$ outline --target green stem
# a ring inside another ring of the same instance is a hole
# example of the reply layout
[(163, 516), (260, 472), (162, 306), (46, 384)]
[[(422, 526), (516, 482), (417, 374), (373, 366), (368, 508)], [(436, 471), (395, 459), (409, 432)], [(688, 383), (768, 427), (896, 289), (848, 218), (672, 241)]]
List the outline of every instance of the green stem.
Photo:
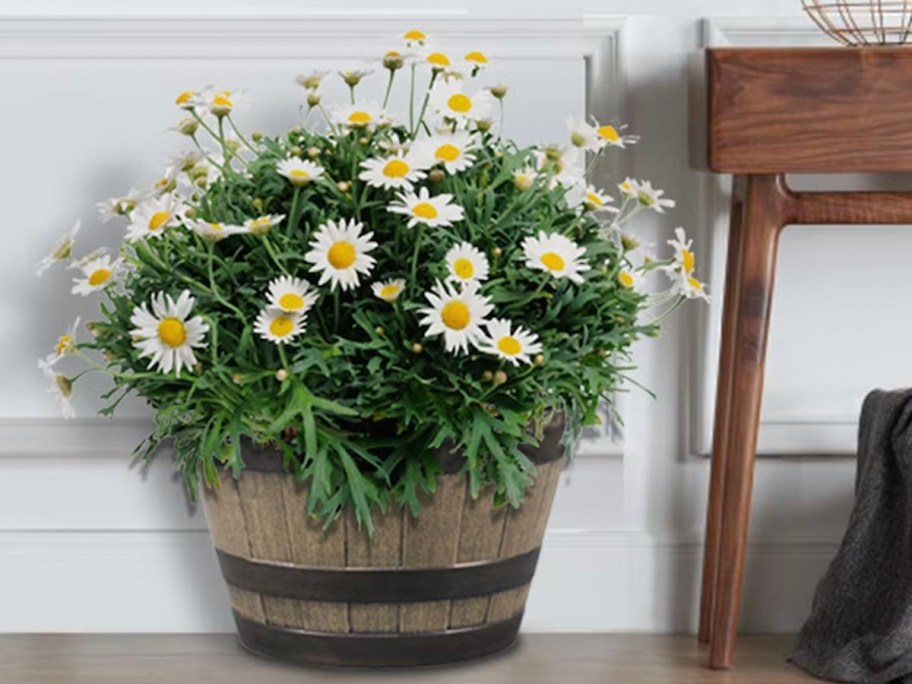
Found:
[(414, 126), (414, 105), (415, 91), (416, 69), (416, 64), (412, 63), (410, 70), (411, 70), (410, 86), (409, 109), (409, 131), (413, 130)]
[(219, 136), (205, 121), (195, 110), (190, 110), (191, 114), (203, 129), (207, 131), (214, 140), (219, 141)]
[(229, 115), (227, 118), (233, 130), (238, 137), (238, 138), (246, 147), (252, 151), (256, 151), (250, 142), (245, 138), (236, 125), (232, 117)]
[(301, 186), (296, 186), (294, 190), (293, 198), (289, 214), (289, 220), (288, 222), (290, 231), (293, 231), (297, 226), (297, 212), (300, 194), (301, 194)]
[(413, 287), (417, 287), (417, 266), (420, 249), (421, 241), (423, 234), (423, 224), (418, 224), (415, 229), (415, 244), (412, 257), (411, 268), (411, 276), (409, 284)]
[(263, 235), (262, 238), (263, 244), (266, 251), (275, 264), (284, 274), (288, 273), (284, 265), (275, 251), (270, 239), (269, 239), (268, 235)]
[(390, 68), (390, 75), (384, 97), (382, 106), (384, 109), (387, 107), (395, 75), (396, 70)]
[(349, 85), (350, 95), (350, 102), (353, 106), (356, 102), (355, 97), (355, 88), (353, 85)]
[(423, 101), (417, 124), (414, 127), (414, 129), (410, 129), (410, 137), (414, 139), (417, 134), (418, 130), (423, 122), (429, 101), (430, 94), (436, 79), (440, 72), (433, 70), (430, 81), (429, 80), (428, 88)]
[(332, 121), (322, 104), (316, 105), (323, 116), (327, 124), (334, 135), (339, 136), (339, 130)]

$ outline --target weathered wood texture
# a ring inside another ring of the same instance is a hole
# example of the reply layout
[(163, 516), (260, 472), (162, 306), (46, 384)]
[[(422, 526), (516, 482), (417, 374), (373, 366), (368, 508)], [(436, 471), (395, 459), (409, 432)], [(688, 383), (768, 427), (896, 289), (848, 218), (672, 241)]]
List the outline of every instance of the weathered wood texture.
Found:
[[(521, 509), (494, 511), (491, 491), (485, 491), (477, 501), (469, 495), (464, 475), (440, 475), (436, 495), (424, 498), (421, 515), (417, 518), (397, 508), (376, 521), (376, 534), (370, 540), (350, 515), (327, 530), (306, 517), (306, 492), (287, 475), (245, 471), (238, 482), (226, 477), (218, 492), (207, 491), (203, 500), (215, 547), (231, 554), (262, 561), (279, 561), (307, 567), (359, 568), (444, 568), (458, 564), (507, 558), (523, 554), (540, 547), (563, 462), (559, 460), (538, 465), (538, 477)], [(405, 603), (350, 603), (303, 601), (266, 595), (229, 587), (233, 607), (243, 616), (269, 625), (335, 633), (409, 633), (436, 632), (493, 623), (515, 616), (523, 610), (529, 586), (468, 599)]]
[(869, 48), (720, 48), (707, 51), (707, 154), (709, 167), (718, 173), (742, 174), (890, 172), (912, 172), (912, 117), (908, 116), (912, 99), (912, 50), (900, 47)]

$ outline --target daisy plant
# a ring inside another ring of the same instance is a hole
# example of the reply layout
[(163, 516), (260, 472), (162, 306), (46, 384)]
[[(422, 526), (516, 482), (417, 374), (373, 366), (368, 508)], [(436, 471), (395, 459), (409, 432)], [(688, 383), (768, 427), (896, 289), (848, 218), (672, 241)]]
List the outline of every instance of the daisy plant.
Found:
[[(627, 227), (642, 212), (663, 213), (675, 204), (646, 180), (626, 179), (610, 191), (586, 175), (601, 156), (637, 143), (624, 127), (595, 121), (570, 121), (562, 144), (523, 147), (501, 136), (506, 86), (478, 87), (474, 76), (491, 65), (482, 51), (445, 52), (414, 28), (372, 68), (319, 71), (297, 77), (305, 102), (299, 124), (278, 136), (242, 132), (233, 118), (248, 93), (225, 89), (188, 90), (175, 95), (179, 132), (191, 145), (153, 185), (98, 204), (103, 221), (121, 220), (124, 241), (115, 255), (97, 249), (78, 257), (77, 223), (39, 264), (40, 272), (62, 263), (74, 269), (72, 293), (99, 300), (99, 316), (81, 329), (71, 325), (39, 365), (67, 416), (74, 382), (88, 372), (105, 373), (113, 383), (102, 414), (111, 415), (126, 394), (139, 394), (155, 412), (155, 429), (139, 453), (148, 459), (167, 441), (192, 493), (244, 471), (244, 442), (275, 446), (287, 470), (308, 488), (308, 513), (333, 521), (349, 508), (369, 531), (373, 514), (404, 505), (418, 515), (421, 494), (433, 493), (440, 469), (433, 452), (445, 448), (461, 454), (472, 494), (493, 486), (497, 505), (519, 506), (536, 473), (522, 449), (539, 441), (545, 421), (562, 413), (571, 443), (583, 426), (595, 424), (631, 368), (631, 347), (641, 336), (656, 336), (661, 320), (687, 299), (706, 299), (690, 239), (678, 228), (666, 259), (648, 253)], [(324, 81), (341, 77), (350, 96), (336, 106), (322, 102)], [(383, 101), (362, 100), (363, 80), (386, 76)], [(398, 84), (411, 94), (408, 111), (392, 112), (389, 95)], [(64, 370), (75, 359), (88, 368)]]

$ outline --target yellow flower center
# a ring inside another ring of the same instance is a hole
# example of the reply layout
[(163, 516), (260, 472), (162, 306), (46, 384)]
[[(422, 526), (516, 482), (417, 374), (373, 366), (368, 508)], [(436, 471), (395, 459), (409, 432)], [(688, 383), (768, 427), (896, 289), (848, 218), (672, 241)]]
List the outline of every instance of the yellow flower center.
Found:
[(182, 320), (172, 317), (168, 317), (161, 320), (158, 326), (158, 335), (161, 341), (166, 345), (172, 348), (180, 347), (186, 340), (186, 329)]
[(214, 231), (221, 231), (225, 228), (224, 227), (221, 223), (209, 223), (209, 228)]
[(233, 108), (233, 104), (229, 97), (229, 93), (220, 93), (215, 96), (212, 101), (213, 107), (224, 110), (226, 109), (229, 110)]
[(294, 331), (294, 322), (292, 318), (284, 316), (277, 316), (270, 322), (269, 329), (272, 334), (276, 337), (282, 338), (286, 337)]
[(691, 288), (697, 291), (703, 290), (703, 283), (698, 280), (692, 276), (687, 277), (687, 281)]
[(540, 259), (542, 264), (548, 269), (554, 272), (561, 271), (565, 268), (565, 260), (558, 254), (554, 252), (548, 252), (543, 254)]
[(634, 287), (635, 282), (633, 274), (628, 271), (622, 271), (618, 276), (618, 280), (621, 285), (626, 288), (630, 289)]
[(619, 186), (622, 191), (628, 194), (632, 193), (632, 188), (628, 182), (624, 182), (619, 185)]
[(450, 110), (463, 114), (469, 112), (472, 108), (472, 99), (463, 93), (457, 93), (450, 96), (447, 101), (447, 105)]
[(596, 194), (591, 192), (586, 194), (586, 203), (594, 207), (602, 207), (603, 203), (602, 199)]
[(437, 217), (438, 213), (435, 207), (431, 204), (427, 202), (420, 202), (411, 209), (414, 216), (425, 219), (433, 219)]
[(464, 56), (465, 60), (479, 64), (488, 64), (488, 59), (485, 54), (479, 51), (471, 51)]
[(448, 67), (451, 63), (448, 57), (443, 53), (438, 52), (434, 52), (429, 54), (426, 58), (427, 62), (435, 66), (442, 67)]
[(438, 147), (435, 153), (435, 158), (448, 162), (452, 162), (456, 160), (460, 157), (461, 153), (460, 149), (456, 146), (450, 143), (446, 143)]
[(283, 310), (290, 311), (296, 311), (301, 310), (304, 306), (304, 299), (296, 293), (290, 292), (282, 295), (281, 296), (278, 301), (279, 305)]
[(96, 287), (101, 285), (107, 281), (111, 275), (111, 269), (100, 268), (95, 270), (89, 275), (88, 280), (89, 285)]
[(455, 330), (463, 330), (469, 325), (471, 318), (470, 310), (467, 305), (460, 301), (456, 300), (447, 303), (441, 310), (441, 318), (444, 325), (449, 328)]
[(394, 299), (398, 294), (400, 290), (400, 286), (396, 284), (387, 284), (381, 288), (380, 293), (380, 297), (383, 299)]
[(73, 338), (67, 334), (60, 337), (55, 348), (55, 352), (58, 357), (68, 352), (71, 347), (73, 343)]
[(401, 53), (395, 50), (391, 50), (387, 52), (386, 52), (384, 56), (393, 58), (402, 56), (401, 55)]
[(460, 278), (466, 280), (472, 278), (475, 272), (474, 264), (467, 258), (463, 257), (455, 260), (453, 264), (453, 272)]
[(190, 90), (181, 92), (175, 99), (175, 104), (180, 105), (186, 104), (196, 95), (196, 91), (188, 91)]
[(364, 125), (369, 124), (372, 120), (371, 115), (367, 112), (359, 110), (351, 113), (348, 117), (348, 123), (355, 125)]
[(689, 249), (682, 249), (681, 254), (681, 262), (684, 272), (691, 275), (695, 269), (695, 255)]
[(160, 211), (154, 213), (151, 217), (148, 224), (148, 229), (151, 231), (155, 231), (159, 229), (169, 220), (171, 215), (170, 212), (164, 211)]
[(356, 261), (356, 251), (353, 244), (345, 240), (341, 240), (333, 244), (329, 249), (327, 255), (327, 259), (332, 266), (337, 269), (345, 269), (350, 267)]
[(292, 178), (298, 180), (306, 180), (310, 178), (310, 174), (306, 171), (301, 169), (292, 169), (288, 175)]
[(401, 178), (406, 176), (411, 170), (409, 165), (405, 161), (397, 159), (393, 159), (386, 164), (383, 169), (383, 175), (390, 178)]
[(607, 125), (605, 126), (601, 126), (596, 129), (597, 133), (604, 139), (610, 142), (617, 142), (620, 140), (620, 136), (616, 129), (613, 126)]
[(498, 350), (509, 356), (515, 356), (521, 353), (522, 349), (522, 346), (519, 340), (511, 336), (504, 336), (498, 340), (497, 345)]
[(426, 40), (427, 36), (423, 31), (416, 29), (412, 29), (408, 31), (402, 36), (407, 40), (416, 40), (421, 41)]

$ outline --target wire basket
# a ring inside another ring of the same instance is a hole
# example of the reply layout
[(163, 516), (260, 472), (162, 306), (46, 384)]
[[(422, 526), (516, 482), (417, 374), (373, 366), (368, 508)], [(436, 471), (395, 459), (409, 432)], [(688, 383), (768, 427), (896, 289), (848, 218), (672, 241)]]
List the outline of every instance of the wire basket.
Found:
[(912, 37), (912, 0), (802, 0), (804, 10), (826, 34), (843, 44), (849, 46), (872, 46), (901, 45), (909, 42)]

